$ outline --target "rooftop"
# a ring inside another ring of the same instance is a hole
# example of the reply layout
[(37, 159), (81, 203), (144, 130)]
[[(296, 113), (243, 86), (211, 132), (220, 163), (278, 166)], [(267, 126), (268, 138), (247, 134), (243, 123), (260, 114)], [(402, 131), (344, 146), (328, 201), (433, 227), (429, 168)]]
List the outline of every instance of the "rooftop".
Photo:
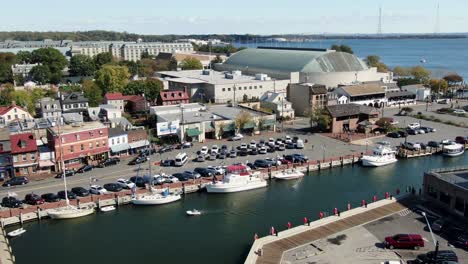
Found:
[[(182, 83), (197, 84), (205, 83), (214, 84), (229, 84), (246, 83), (259, 82), (272, 81), (270, 80), (258, 80), (255, 76), (243, 75), (235, 75), (232, 79), (226, 78), (226, 72), (223, 72), (211, 70), (188, 70), (184, 71), (166, 71), (158, 72), (159, 75), (167, 78), (165, 80)], [(204, 72), (207, 73), (209, 72), (209, 74), (204, 74)]]
[(340, 87), (350, 96), (357, 96), (374, 94), (381, 93), (385, 93), (385, 91), (383, 87), (378, 84), (372, 83), (366, 83), (368, 84), (363, 83), (363, 84), (347, 86)]
[(435, 176), (440, 179), (457, 186), (462, 188), (466, 190), (468, 190), (468, 167), (463, 167), (459, 168), (446, 168), (433, 170), (429, 172), (430, 174)]
[(54, 135), (58, 135), (59, 129), (61, 134), (67, 134), (76, 132), (81, 131), (91, 130), (98, 129), (103, 129), (107, 128), (105, 125), (100, 122), (95, 121), (97, 122), (86, 122), (75, 125), (67, 125), (57, 126), (49, 128), (49, 129)]
[(340, 104), (336, 105), (331, 105), (326, 107), (332, 117), (342, 117), (355, 115), (364, 114), (371, 114), (371, 113), (376, 110), (372, 107), (356, 104)]
[(19, 153), (23, 153), (28, 152), (37, 151), (37, 147), (36, 140), (33, 134), (31, 133), (25, 133), (21, 134), (15, 134), (10, 136), (11, 146), (11, 152), (12, 154)]

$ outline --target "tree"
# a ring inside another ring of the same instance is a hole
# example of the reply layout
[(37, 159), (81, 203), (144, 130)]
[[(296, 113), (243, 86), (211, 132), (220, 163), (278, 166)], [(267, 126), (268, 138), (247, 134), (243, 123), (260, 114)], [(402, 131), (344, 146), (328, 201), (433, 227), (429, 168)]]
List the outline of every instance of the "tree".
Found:
[(141, 53), (141, 59), (151, 59), (152, 57), (149, 53), (148, 51), (145, 51)]
[(222, 59), (219, 55), (215, 55), (217, 56), (210, 62), (210, 68), (213, 68), (215, 64), (220, 63), (224, 62), (223, 61)]
[(411, 113), (412, 111), (413, 113), (413, 108), (409, 107), (405, 107), (401, 108), (401, 109), (399, 113), (399, 115), (406, 115)]
[(449, 74), (443, 77), (443, 78), (449, 85), (450, 86), (456, 85), (462, 83), (464, 79), (462, 79), (464, 78), (456, 73), (452, 73), (454, 74)]
[(111, 92), (121, 92), (129, 81), (130, 74), (127, 67), (123, 66), (111, 65), (103, 65), (101, 69), (96, 72), (95, 77), (95, 81), (98, 86), (102, 89), (104, 93)]
[(167, 62), (165, 66), (165, 64), (160, 62), (159, 63), (155, 60), (146, 58), (140, 61), (141, 69), (140, 76), (147, 77), (152, 77), (156, 71), (162, 71), (167, 70)]
[(123, 90), (123, 94), (128, 95), (142, 95), (144, 94), (147, 100), (150, 101), (155, 101), (159, 95), (160, 91), (163, 89), (163, 85), (159, 80), (147, 79), (149, 80), (141, 81), (135, 81), (129, 82)]
[(84, 94), (84, 95), (88, 100), (90, 106), (93, 107), (97, 107), (102, 101), (102, 89), (97, 85), (96, 85), (94, 81), (90, 80), (84, 80), (82, 84), (82, 90)]
[(95, 65), (93, 59), (88, 56), (84, 55), (76, 55), (71, 58), (70, 63), (69, 71), (72, 76), (91, 76), (94, 74), (95, 70)]
[(7, 64), (0, 64), (0, 83), (9, 83), (13, 82), (13, 74), (11, 69), (11, 65)]
[(169, 70), (173, 71), (176, 70), (177, 70), (178, 66), (178, 62), (175, 57), (171, 57), (171, 58), (168, 65)]
[(330, 129), (331, 121), (331, 117), (325, 111), (325, 110), (319, 108), (315, 108), (311, 111), (306, 111), (305, 116), (309, 118), (309, 122), (311, 129), (315, 128), (320, 131), (327, 131)]
[(28, 64), (32, 62), (32, 53), (28, 51), (19, 51), (16, 55), (16, 62), (22, 64)]
[(44, 84), (49, 82), (51, 78), (51, 73), (49, 67), (45, 65), (37, 65), (32, 68), (29, 74), (34, 81), (40, 83), (40, 84)]
[(431, 74), (427, 69), (421, 66), (418, 66), (411, 68), (410, 72), (413, 77), (421, 83), (426, 84), (429, 82)]
[(387, 132), (395, 127), (391, 124), (392, 120), (393, 119), (384, 117), (377, 120), (375, 124), (380, 127), (380, 128), (386, 132)]
[(347, 45), (337, 45), (335, 44), (331, 46), (331, 49), (336, 51), (343, 52), (347, 53), (354, 54), (354, 53), (351, 47)]
[(109, 52), (103, 52), (105, 53), (100, 53), (93, 57), (95, 58), (93, 58), (96, 68), (99, 69), (103, 66), (103, 65), (112, 63), (113, 61), (114, 63), (114, 59), (111, 53)]
[(444, 93), (446, 92), (448, 87), (448, 83), (446, 80), (442, 79), (431, 79), (429, 82), (429, 87), (430, 87), (432, 92), (435, 93)]
[(236, 116), (235, 120), (235, 124), (237, 129), (241, 129), (245, 126), (244, 125), (252, 121), (252, 116), (249, 112), (243, 111), (242, 111)]
[(365, 60), (366, 64), (370, 67), (376, 67), (378, 72), (382, 72), (384, 73), (388, 72), (389, 69), (387, 65), (380, 61), (380, 57), (376, 55), (368, 55)]
[(34, 63), (39, 63), (43, 65), (48, 67), (51, 73), (60, 73), (65, 67), (68, 63), (65, 57), (61, 52), (54, 48), (39, 48), (41, 49), (34, 50), (31, 55), (31, 62)]
[(28, 109), (28, 112), (33, 113), (34, 113), (35, 107), (33, 99), (32, 101), (32, 96), (30, 95), (28, 91), (24, 90), (17, 90), (19, 91), (15, 91), (11, 92), (10, 96), (12, 101), (15, 101), (16, 104), (25, 108)]
[(0, 64), (6, 64), (11, 65), (15, 63), (16, 61), (16, 55), (14, 53), (8, 52), (0, 52)]
[(186, 58), (181, 62), (180, 67), (184, 70), (192, 70), (203, 69), (203, 66), (199, 59), (193, 58)]
[(11, 105), (12, 100), (11, 98), (11, 94), (14, 90), (14, 88), (12, 84), (5, 84), (0, 91), (0, 105)]
[(397, 80), (397, 84), (400, 88), (401, 87), (408, 85), (420, 84), (420, 81), (415, 79), (416, 78), (400, 78)]
[(395, 68), (394, 66), (393, 72), (395, 76), (400, 76), (398, 77), (410, 76), (411, 74), (410, 75), (410, 70), (407, 68), (402, 67), (400, 66), (396, 66)]

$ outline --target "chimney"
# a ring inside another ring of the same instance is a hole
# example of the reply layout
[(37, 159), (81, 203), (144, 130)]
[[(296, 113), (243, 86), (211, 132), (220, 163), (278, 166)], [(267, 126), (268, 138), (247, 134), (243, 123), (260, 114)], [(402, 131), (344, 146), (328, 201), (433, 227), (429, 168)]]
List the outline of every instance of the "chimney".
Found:
[(11, 106), (16, 106), (16, 102), (14, 100), (12, 101), (11, 102)]

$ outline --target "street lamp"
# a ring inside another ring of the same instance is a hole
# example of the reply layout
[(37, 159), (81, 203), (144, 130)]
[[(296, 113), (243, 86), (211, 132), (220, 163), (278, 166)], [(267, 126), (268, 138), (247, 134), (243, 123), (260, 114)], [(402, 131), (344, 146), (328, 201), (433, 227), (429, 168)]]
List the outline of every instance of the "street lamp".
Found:
[(436, 263), (438, 251), (439, 249), (439, 243), (436, 239), (432, 230), (430, 224), (428, 220), (425, 212), (422, 212), (422, 216), (423, 215), (425, 219), (429, 230), (431, 234), (432, 238), (435, 248), (434, 256), (433, 258), (433, 262)]
[(180, 104), (179, 106), (181, 110), (181, 128), (180, 143), (182, 143), (184, 138), (185, 131), (184, 130), (184, 108), (183, 104)]

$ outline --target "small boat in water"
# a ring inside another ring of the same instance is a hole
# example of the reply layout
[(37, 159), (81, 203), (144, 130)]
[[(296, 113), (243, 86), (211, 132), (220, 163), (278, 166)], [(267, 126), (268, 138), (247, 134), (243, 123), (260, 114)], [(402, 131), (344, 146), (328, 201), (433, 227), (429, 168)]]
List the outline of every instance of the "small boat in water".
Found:
[(169, 189), (167, 189), (161, 193), (157, 193), (152, 190), (152, 192), (148, 194), (137, 195), (131, 200), (132, 204), (137, 205), (158, 205), (170, 203), (177, 201), (181, 199), (181, 195), (180, 194), (172, 193), (169, 192)]
[(207, 193), (229, 193), (245, 191), (254, 189), (267, 187), (267, 182), (260, 177), (259, 173), (252, 174), (248, 172), (247, 167), (243, 165), (232, 165), (227, 167), (227, 173), (224, 177), (222, 181), (214, 181), (206, 186)]
[(201, 212), (195, 209), (191, 210), (186, 211), (186, 214), (190, 216), (197, 216), (201, 215)]
[(110, 206), (101, 207), (100, 210), (102, 212), (107, 212), (111, 211), (116, 210), (116, 207), (112, 205)]
[(453, 157), (459, 156), (463, 154), (465, 150), (464, 146), (461, 144), (459, 144), (454, 142), (450, 142), (442, 147), (442, 152), (444, 156)]
[(296, 169), (292, 169), (294, 170), (288, 170), (277, 173), (274, 177), (279, 180), (289, 180), (302, 178), (304, 175), (304, 173)]
[(397, 162), (396, 155), (396, 151), (391, 148), (387, 145), (379, 145), (378, 147), (373, 150), (373, 154), (371, 155), (364, 155), (361, 159), (362, 165), (368, 167), (377, 167), (386, 165), (391, 164)]
[(27, 231), (23, 228), (18, 228), (20, 229), (17, 229), (8, 233), (7, 232), (8, 237), (16, 237), (26, 232)]

